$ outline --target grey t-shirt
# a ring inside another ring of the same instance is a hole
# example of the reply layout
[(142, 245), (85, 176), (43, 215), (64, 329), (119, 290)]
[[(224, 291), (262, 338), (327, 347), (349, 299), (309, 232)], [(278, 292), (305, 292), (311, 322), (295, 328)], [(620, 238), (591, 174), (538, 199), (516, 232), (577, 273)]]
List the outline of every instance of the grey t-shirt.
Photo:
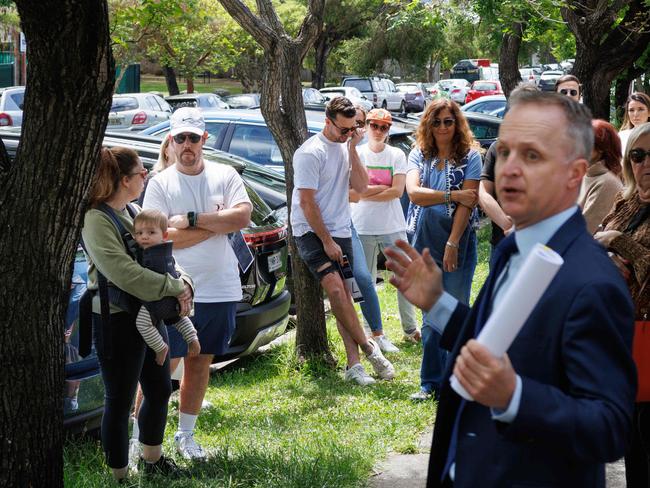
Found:
[(347, 143), (336, 143), (330, 141), (320, 132), (311, 137), (300, 146), (293, 157), (294, 183), (290, 222), (294, 236), (301, 236), (313, 230), (307, 221), (300, 205), (300, 189), (309, 189), (316, 190), (315, 199), (321, 213), (322, 219), (332, 237), (346, 238), (351, 236), (350, 224), (349, 185), (350, 169)]

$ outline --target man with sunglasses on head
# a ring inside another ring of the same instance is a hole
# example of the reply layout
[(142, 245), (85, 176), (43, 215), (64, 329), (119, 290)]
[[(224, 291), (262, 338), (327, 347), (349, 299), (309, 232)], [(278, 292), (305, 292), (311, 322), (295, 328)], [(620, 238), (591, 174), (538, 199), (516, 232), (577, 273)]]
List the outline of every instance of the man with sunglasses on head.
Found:
[(210, 365), (215, 354), (222, 354), (226, 351), (235, 326), (236, 307), (242, 296), (237, 259), (226, 234), (240, 231), (249, 224), (252, 207), (242, 180), (234, 168), (226, 165), (207, 163), (203, 160), (202, 147), (208, 136), (201, 110), (184, 106), (172, 114), (170, 121), (170, 144), (176, 158), (176, 163), (158, 174), (149, 182), (142, 207), (158, 209), (169, 217), (169, 237), (173, 242), (174, 256), (179, 265), (193, 278), (195, 286), (195, 309), (192, 321), (197, 331), (202, 348), (200, 356), (187, 356), (187, 346), (175, 329), (168, 328), (172, 372), (184, 356), (184, 370), (181, 386), (178, 429), (174, 437), (177, 449), (184, 458), (200, 460), (205, 458), (205, 452), (193, 437), (195, 424), (207, 389)]
[(350, 188), (361, 194), (367, 189), (368, 175), (358, 156), (356, 147), (364, 134), (357, 129), (356, 110), (351, 101), (344, 97), (336, 97), (327, 104), (324, 130), (305, 141), (296, 152), (293, 159), (294, 185), (290, 221), (297, 248), (300, 256), (326, 292), (346, 350), (347, 364), (345, 379), (366, 386), (376, 381), (368, 375), (360, 362), (359, 347), (363, 351), (379, 377), (388, 380), (394, 378), (394, 369), (391, 363), (385, 359), (378, 345), (367, 337), (360, 323), (349, 292), (339, 271), (346, 259), (352, 264), (354, 257), (352, 252), (350, 207), (348, 201), (348, 192)]

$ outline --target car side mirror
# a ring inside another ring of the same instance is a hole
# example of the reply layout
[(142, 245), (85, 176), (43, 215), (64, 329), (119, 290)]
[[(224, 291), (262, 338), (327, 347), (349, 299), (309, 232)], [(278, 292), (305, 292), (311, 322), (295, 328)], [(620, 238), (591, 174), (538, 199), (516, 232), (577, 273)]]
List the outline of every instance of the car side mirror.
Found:
[(361, 95), (361, 99), (365, 100), (369, 100), (368, 99), (365, 95)]

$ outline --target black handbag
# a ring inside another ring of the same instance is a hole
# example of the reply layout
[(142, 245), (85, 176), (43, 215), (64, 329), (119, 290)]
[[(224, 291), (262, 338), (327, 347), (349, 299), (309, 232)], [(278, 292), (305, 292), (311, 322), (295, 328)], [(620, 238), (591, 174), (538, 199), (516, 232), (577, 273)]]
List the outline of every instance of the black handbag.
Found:
[[(450, 205), (446, 203), (446, 213), (443, 214), (434, 210), (433, 205), (419, 208), (415, 231), (411, 243), (416, 250), (421, 253), (425, 248), (429, 248), (432, 257), (438, 266), (442, 266), (446, 244), (449, 238), (452, 229), (454, 213)], [(458, 243), (458, 269), (463, 266), (468, 244), (471, 227), (468, 223)], [(431, 169), (431, 160), (426, 160), (421, 181), (421, 186), (428, 188), (429, 176)], [(445, 160), (446, 192), (451, 190), (450, 172), (447, 160)]]

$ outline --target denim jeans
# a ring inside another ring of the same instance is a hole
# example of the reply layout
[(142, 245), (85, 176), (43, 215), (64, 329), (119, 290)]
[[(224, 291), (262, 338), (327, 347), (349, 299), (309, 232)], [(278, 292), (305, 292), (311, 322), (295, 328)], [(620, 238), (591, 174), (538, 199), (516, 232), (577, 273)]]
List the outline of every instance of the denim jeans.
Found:
[[(422, 335), (423, 355), (421, 370), (421, 388), (429, 392), (439, 390), (442, 377), (446, 364), (448, 352), (440, 348), (439, 344), (441, 336), (438, 330), (442, 330), (445, 324), (436, 324), (435, 319), (430, 312), (423, 315)], [(460, 302), (469, 305), (472, 281), (477, 261), (477, 245), (476, 234), (472, 229), (468, 238), (467, 255), (462, 267), (454, 272), (443, 272), (442, 280), (444, 290), (450, 294)]]
[(370, 329), (374, 332), (382, 331), (383, 329), (380, 306), (375, 287), (375, 282), (367, 268), (363, 247), (354, 226), (351, 226), (352, 235), (353, 261), (353, 274), (355, 279), (364, 298), (360, 305), (363, 316)]
[[(363, 247), (368, 270), (369, 270), (374, 284), (375, 283), (377, 271), (377, 255), (387, 247), (394, 247), (396, 241), (399, 239), (407, 241), (406, 231), (388, 234), (378, 235), (360, 235), (359, 238)], [(399, 315), (404, 333), (411, 333), (417, 329), (416, 308), (398, 291), (397, 294)]]

